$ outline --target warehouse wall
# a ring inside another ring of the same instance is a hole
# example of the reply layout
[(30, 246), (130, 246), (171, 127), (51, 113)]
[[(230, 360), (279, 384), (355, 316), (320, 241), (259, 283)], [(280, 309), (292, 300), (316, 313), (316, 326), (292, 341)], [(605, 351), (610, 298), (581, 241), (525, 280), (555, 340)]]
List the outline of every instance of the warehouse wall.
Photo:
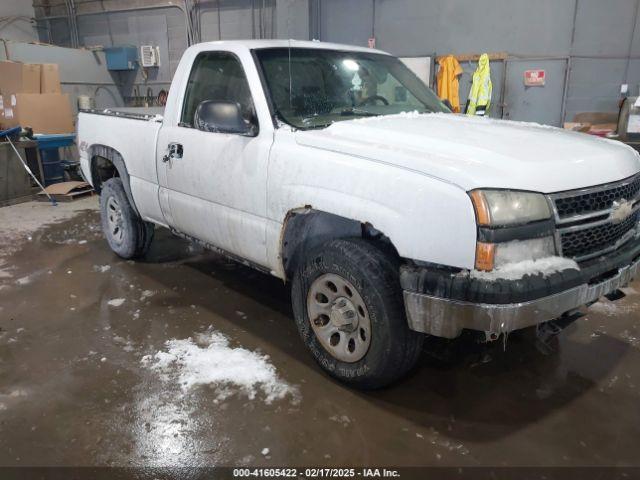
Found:
[[(108, 11), (117, 7), (104, 1), (105, 12), (80, 13), (77, 18), (79, 40), (81, 45), (98, 47), (151, 44), (160, 47), (161, 67), (145, 69), (146, 79), (139, 68), (131, 72), (112, 72), (112, 76), (126, 102), (134, 102), (133, 97), (150, 95), (155, 97), (162, 90), (168, 89), (182, 54), (189, 44), (189, 37), (184, 9), (173, 6), (157, 6), (147, 2), (138, 10), (128, 10), (136, 6), (119, 6), (116, 11)], [(276, 0), (267, 0), (256, 2), (249, 0), (200, 0), (199, 4), (200, 26), (200, 41), (255, 38), (272, 38), (276, 36)], [(71, 46), (70, 27), (65, 17), (39, 21), (46, 26), (46, 33), (41, 36), (58, 45)], [(291, 3), (301, 0), (277, 0)], [(265, 5), (261, 11), (256, 5)], [(302, 33), (306, 36), (308, 31), (307, 27)], [(127, 11), (117, 11), (121, 8), (127, 8)], [(305, 27), (309, 21), (305, 19)]]
[[(414, 56), (506, 51), (512, 55), (558, 58), (545, 60), (508, 62), (507, 69), (518, 76), (506, 75), (505, 117), (520, 119), (525, 108), (534, 115), (526, 120), (546, 120), (545, 112), (560, 112), (567, 66), (569, 66), (565, 119), (571, 119), (575, 113), (583, 111), (616, 111), (622, 83), (628, 83), (631, 94), (637, 95), (640, 85), (640, 19), (637, 12), (639, 0), (604, 1), (600, 0), (540, 0), (533, 2), (526, 0), (443, 0), (426, 2), (422, 0), (312, 0), (319, 4), (312, 34), (325, 41), (367, 45), (368, 37), (375, 36), (377, 47), (400, 56)], [(530, 92), (523, 88), (521, 74), (526, 68), (543, 68), (556, 77), (548, 79), (549, 87), (533, 87), (541, 90)], [(461, 81), (461, 100), (466, 100), (474, 65), (463, 65), (466, 72)], [(494, 100), (500, 96), (501, 88), (502, 64), (493, 63)], [(559, 124), (561, 120), (558, 114), (554, 123)], [(494, 108), (494, 115), (501, 113)]]
[[(558, 125), (580, 111), (616, 111), (622, 83), (628, 83), (630, 94), (638, 95), (640, 86), (640, 19), (638, 13), (639, 0), (539, 0), (535, 2), (522, 0), (358, 0), (199, 0), (199, 37), (201, 41), (243, 38), (316, 38), (326, 41), (365, 45), (369, 37), (375, 36), (377, 47), (400, 56), (430, 56), (451, 53), (471, 53), (507, 51), (512, 57), (508, 62), (493, 62), (494, 104), (492, 115), (521, 120), (529, 120)], [(93, 15), (79, 15), (77, 21), (81, 45), (113, 45), (150, 43), (161, 46), (162, 66), (145, 80), (140, 73), (113, 74), (114, 81), (120, 84), (123, 97), (132, 96), (136, 85), (142, 95), (151, 86), (154, 95), (169, 84), (180, 56), (188, 44), (187, 19), (182, 9), (154, 0), (105, 0), (98, 3), (75, 0), (83, 14), (92, 11)], [(42, 21), (41, 39), (60, 45), (71, 45), (69, 22), (63, 17)], [(524, 87), (522, 77), (524, 70), (534, 68), (546, 69), (548, 84), (544, 87)], [(461, 79), (461, 101), (466, 100), (475, 63), (463, 63), (465, 73)], [(99, 9), (138, 8), (147, 9), (124, 12), (99, 12)], [(148, 8), (162, 4), (162, 8)]]
[(36, 25), (30, 20), (35, 16), (33, 7), (30, 1), (20, 0), (0, 0), (0, 38), (16, 41), (29, 42), (38, 40), (38, 35)]
[[(166, 7), (131, 11), (119, 11), (81, 15), (77, 16), (78, 33), (80, 44), (87, 47), (103, 47), (132, 45), (138, 47), (142, 45), (152, 45), (160, 47), (160, 67), (146, 69), (147, 78), (144, 78), (142, 70), (138, 69), (130, 72), (111, 72), (112, 81), (119, 86), (121, 96), (126, 100), (136, 97), (146, 96), (149, 90), (149, 96), (156, 97), (161, 90), (168, 90), (174, 73), (182, 54), (188, 45), (186, 26), (183, 11), (175, 7)], [(70, 30), (65, 18), (48, 20), (48, 34), (54, 44), (71, 46)]]
[(145, 69), (147, 79), (143, 75), (143, 71), (139, 68), (130, 72), (112, 72), (114, 79), (120, 86), (123, 97), (146, 96), (148, 90), (149, 96), (156, 97), (160, 90), (168, 90), (173, 76), (183, 52), (188, 46), (187, 35), (183, 12), (177, 8), (162, 8), (132, 12), (116, 12), (105, 14), (86, 15), (78, 17), (78, 31), (81, 44), (95, 46), (151, 45), (158, 46), (160, 51), (160, 67)]
[(0, 46), (0, 60), (9, 60), (27, 63), (55, 63), (59, 65), (59, 71), (63, 93), (69, 94), (72, 106), (77, 112), (77, 99), (79, 95), (87, 95), (93, 97), (97, 108), (102, 108), (125, 105), (121, 95), (106, 67), (104, 53), (46, 45), (8, 41)]

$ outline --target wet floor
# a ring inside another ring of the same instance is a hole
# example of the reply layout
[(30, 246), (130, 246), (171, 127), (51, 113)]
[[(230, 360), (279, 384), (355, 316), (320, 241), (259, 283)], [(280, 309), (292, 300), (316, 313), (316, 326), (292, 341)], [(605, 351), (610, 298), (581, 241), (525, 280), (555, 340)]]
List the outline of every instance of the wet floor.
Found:
[(598, 303), (590, 314), (568, 328), (556, 342), (554, 352), (541, 352), (529, 335), (516, 335), (487, 349), (458, 341), (456, 353), (445, 361), (426, 354), (411, 377), (384, 391), (363, 393), (349, 389), (324, 375), (303, 348), (292, 320), (288, 290), (278, 279), (263, 275), (195, 247), (159, 229), (148, 259), (141, 262), (123, 261), (110, 252), (100, 233), (98, 213), (87, 211), (30, 235), (31, 241), (18, 242), (0, 270), (0, 465), (115, 465), (119, 466), (166, 465), (394, 465), (503, 466), (639, 465), (638, 444), (640, 437), (640, 295), (631, 288), (619, 303)]

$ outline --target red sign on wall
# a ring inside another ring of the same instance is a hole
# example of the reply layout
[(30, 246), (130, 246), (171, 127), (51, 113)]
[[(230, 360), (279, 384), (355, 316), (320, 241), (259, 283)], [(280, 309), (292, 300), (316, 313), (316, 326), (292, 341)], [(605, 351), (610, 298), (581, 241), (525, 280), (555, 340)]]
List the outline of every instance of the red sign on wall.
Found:
[(545, 81), (546, 76), (545, 74), (545, 70), (526, 70), (524, 73), (524, 86), (545, 86)]

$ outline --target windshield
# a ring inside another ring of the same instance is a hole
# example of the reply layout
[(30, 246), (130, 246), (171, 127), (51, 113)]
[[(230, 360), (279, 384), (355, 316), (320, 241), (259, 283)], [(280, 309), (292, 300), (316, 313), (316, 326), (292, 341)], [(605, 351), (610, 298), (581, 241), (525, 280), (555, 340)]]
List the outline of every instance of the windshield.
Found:
[(437, 96), (397, 58), (382, 54), (302, 48), (269, 48), (255, 51), (264, 75), (276, 115), (285, 122), (298, 128), (319, 128), (328, 126), (333, 122), (361, 117), (395, 114), (402, 112), (418, 111), (419, 113), (450, 112)]

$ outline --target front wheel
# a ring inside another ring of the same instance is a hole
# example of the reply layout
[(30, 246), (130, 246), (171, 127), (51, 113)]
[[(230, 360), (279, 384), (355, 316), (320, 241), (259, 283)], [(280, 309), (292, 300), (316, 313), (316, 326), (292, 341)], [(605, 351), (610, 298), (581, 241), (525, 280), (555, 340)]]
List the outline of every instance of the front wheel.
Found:
[(111, 249), (119, 256), (126, 259), (137, 258), (144, 256), (150, 247), (153, 238), (154, 230), (153, 224), (143, 221), (135, 212), (129, 202), (120, 177), (116, 177), (105, 181), (102, 187), (100, 198), (101, 215), (103, 232)]
[(342, 381), (359, 388), (370, 389), (383, 387), (401, 378), (413, 367), (419, 358), (424, 336), (408, 329), (398, 274), (398, 263), (375, 244), (366, 240), (355, 238), (332, 240), (311, 254), (295, 273), (292, 288), (293, 310), (299, 333), (315, 359), (329, 374)]

